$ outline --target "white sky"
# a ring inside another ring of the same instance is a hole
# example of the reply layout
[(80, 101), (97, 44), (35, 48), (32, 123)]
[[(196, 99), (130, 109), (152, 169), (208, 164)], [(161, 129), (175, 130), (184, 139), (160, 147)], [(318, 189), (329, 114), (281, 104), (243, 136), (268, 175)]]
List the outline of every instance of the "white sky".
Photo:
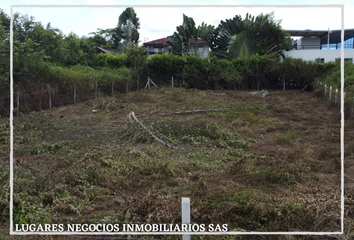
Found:
[[(339, 3), (324, 1), (292, 1), (286, 2), (278, 0), (255, 0), (251, 1), (239, 0), (224, 0), (220, 1), (208, 0), (175, 0), (166, 2), (161, 0), (147, 1), (132, 0), (128, 2), (134, 7), (141, 24), (140, 33), (140, 40), (141, 42), (154, 40), (172, 35), (178, 25), (181, 25), (183, 20), (183, 13), (193, 18), (197, 26), (203, 22), (217, 26), (221, 20), (229, 19), (237, 15), (244, 17), (247, 12), (253, 15), (274, 12), (275, 20), (282, 20), (282, 24), (283, 29), (292, 30), (300, 30), (309, 29), (314, 30), (341, 29), (341, 21), (340, 8), (308, 8), (304, 7), (296, 8), (283, 8), (237, 7), (237, 4), (247, 4), (251, 6), (259, 4), (267, 4), (271, 5), (284, 4), (292, 4), (296, 5), (307, 4), (345, 4), (344, 21), (344, 28), (354, 28), (354, 1), (345, 0)], [(98, 27), (103, 29), (116, 27), (119, 16), (125, 8), (110, 7), (102, 8), (97, 7), (91, 8), (84, 7), (76, 8), (63, 8), (15, 7), (12, 12), (17, 12), (34, 16), (36, 21), (40, 21), (44, 26), (50, 22), (52, 27), (59, 28), (66, 35), (73, 32), (81, 37), (95, 31)], [(5, 9), (6, 13), (10, 16), (10, 5), (29, 5), (33, 4), (44, 5), (120, 5), (127, 4), (128, 1), (114, 0), (14, 0), (2, 0), (0, 4), (0, 8)], [(236, 7), (198, 8), (165, 7), (163, 8), (151, 7), (150, 8), (133, 6), (138, 4), (150, 5), (160, 5), (164, 4), (173, 5), (211, 5), (233, 5)]]

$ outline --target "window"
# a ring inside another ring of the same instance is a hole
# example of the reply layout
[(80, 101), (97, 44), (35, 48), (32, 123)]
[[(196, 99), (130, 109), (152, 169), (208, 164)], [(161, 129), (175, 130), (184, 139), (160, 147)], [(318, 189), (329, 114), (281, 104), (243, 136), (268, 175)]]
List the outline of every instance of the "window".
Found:
[(345, 63), (346, 62), (350, 62), (353, 63), (353, 59), (351, 58), (344, 58)]
[(316, 61), (318, 63), (324, 63), (325, 61), (325, 59), (323, 58), (317, 58)]

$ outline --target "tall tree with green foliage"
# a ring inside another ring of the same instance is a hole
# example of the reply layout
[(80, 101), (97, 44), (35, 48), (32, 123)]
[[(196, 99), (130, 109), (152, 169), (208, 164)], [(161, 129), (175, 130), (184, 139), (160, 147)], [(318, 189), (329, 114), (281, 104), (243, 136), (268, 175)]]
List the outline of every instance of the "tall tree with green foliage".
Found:
[(0, 62), (0, 91), (8, 91), (10, 86), (9, 75), (10, 63), (10, 59), (9, 55), (10, 49), (9, 39), (10, 19), (5, 12), (1, 9), (0, 10)]
[[(193, 18), (187, 16), (183, 13), (183, 21), (182, 25), (176, 27), (177, 31), (173, 35), (169, 37), (168, 43), (170, 48), (174, 53), (181, 54), (188, 54), (190, 50), (191, 44), (191, 39), (195, 39), (195, 42), (201, 39), (207, 41), (208, 44), (212, 42), (210, 40), (214, 30), (214, 26), (205, 24), (204, 22), (199, 26), (197, 28)], [(194, 44), (194, 53), (197, 54), (196, 46)]]
[(229, 59), (240, 57), (248, 57), (256, 53), (260, 55), (268, 54), (281, 55), (283, 50), (291, 50), (292, 41), (289, 35), (281, 28), (280, 23), (281, 21), (274, 20), (273, 12), (270, 14), (261, 14), (255, 17), (247, 13), (245, 19), (238, 15), (231, 19), (227, 19), (219, 24), (218, 29), (218, 34), (214, 40), (212, 49), (217, 56)]
[(130, 65), (137, 75), (137, 89), (139, 89), (140, 83), (140, 77), (143, 71), (148, 55), (146, 54), (146, 50), (144, 47), (140, 47), (139, 48), (138, 43), (130, 43), (130, 46), (126, 48), (127, 61)]
[(133, 43), (137, 43), (139, 39), (139, 33), (138, 31), (140, 27), (140, 22), (138, 16), (137, 18), (137, 14), (133, 8), (126, 8), (120, 15), (118, 19), (118, 25), (114, 30), (112, 33), (113, 47), (115, 49), (119, 52), (123, 52), (125, 46), (126, 47), (130, 48), (130, 43), (133, 42)]

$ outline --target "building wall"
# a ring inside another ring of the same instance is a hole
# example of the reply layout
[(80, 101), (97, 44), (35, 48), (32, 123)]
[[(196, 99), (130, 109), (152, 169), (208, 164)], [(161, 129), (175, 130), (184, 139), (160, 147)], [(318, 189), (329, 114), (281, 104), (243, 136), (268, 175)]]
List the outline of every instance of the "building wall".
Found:
[(321, 44), (320, 43), (320, 38), (303, 37), (297, 41), (297, 48), (298, 50), (305, 49), (305, 50), (312, 49), (320, 49)]
[[(208, 57), (209, 49), (208, 45), (201, 45), (199, 44), (196, 49), (197, 50), (199, 55), (201, 58), (205, 58)], [(195, 48), (194, 49), (194, 44), (191, 44), (189, 52), (189, 54), (194, 54)]]
[[(331, 49), (329, 50), (294, 50), (286, 52), (284, 52), (286, 56), (294, 58), (300, 58), (307, 61), (314, 61), (319, 58), (324, 59), (324, 63), (332, 61), (335, 61), (336, 58), (340, 58), (341, 56), (341, 50), (339, 49)], [(351, 57), (353, 64), (354, 56), (354, 49), (345, 49), (344, 52), (344, 57), (345, 59), (349, 58), (350, 59)]]

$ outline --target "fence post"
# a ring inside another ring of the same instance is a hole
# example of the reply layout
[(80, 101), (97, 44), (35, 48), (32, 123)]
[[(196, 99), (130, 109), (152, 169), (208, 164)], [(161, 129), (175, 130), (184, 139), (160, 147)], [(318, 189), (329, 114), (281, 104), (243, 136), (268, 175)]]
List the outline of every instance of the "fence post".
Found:
[(329, 102), (331, 100), (332, 86), (330, 86), (329, 95)]
[(97, 80), (95, 83), (95, 98), (97, 98)]
[(19, 111), (20, 97), (20, 92), (18, 87), (17, 94), (17, 112), (16, 113), (18, 117), (19, 115)]
[(74, 103), (76, 103), (76, 85), (74, 85)]
[(174, 80), (172, 76), (172, 88), (174, 88)]
[(283, 90), (285, 90), (285, 79), (283, 79)]
[[(49, 106), (50, 110), (52, 106), (51, 96), (51, 92), (50, 87), (48, 87), (49, 101)], [(48, 86), (49, 86), (49, 85), (48, 84)]]
[(335, 94), (335, 104), (337, 104), (337, 99), (338, 89), (336, 89)]
[[(181, 204), (182, 212), (182, 224), (190, 224), (190, 198), (184, 198), (183, 196)], [(190, 240), (190, 235), (182, 235), (182, 240)]]
[(327, 92), (327, 85), (325, 83), (324, 90), (325, 95)]

